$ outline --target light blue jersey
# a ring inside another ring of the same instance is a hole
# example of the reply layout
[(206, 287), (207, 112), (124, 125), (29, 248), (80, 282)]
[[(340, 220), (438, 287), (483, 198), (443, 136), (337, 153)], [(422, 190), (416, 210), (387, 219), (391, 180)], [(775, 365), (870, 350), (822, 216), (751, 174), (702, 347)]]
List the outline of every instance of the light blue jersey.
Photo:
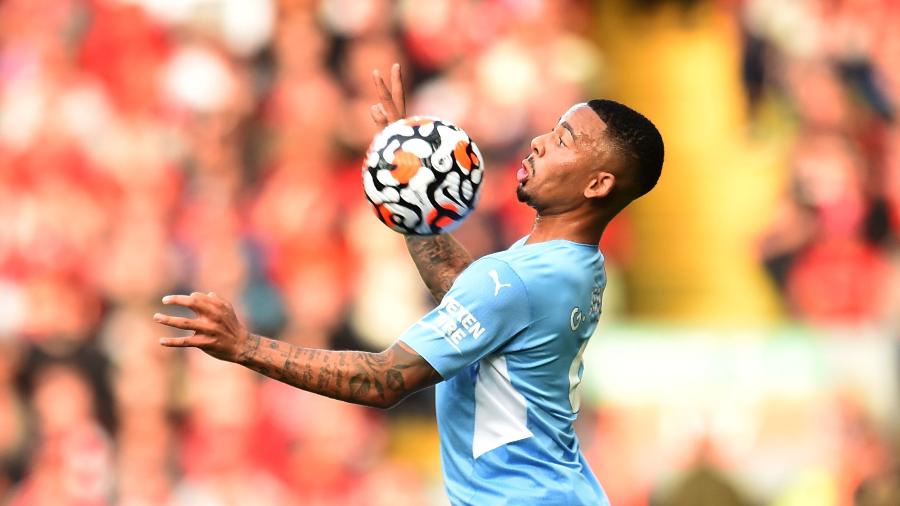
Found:
[(603, 257), (596, 246), (556, 240), (527, 245), (524, 238), (507, 250), (480, 258), (463, 271), (439, 305), (399, 338), (437, 369), (445, 381), (436, 386), (436, 406), (445, 484), (453, 506), (532, 505), (553, 506), (606, 505), (609, 501), (582, 455), (573, 425), (579, 408), (577, 387), (583, 374), (582, 355), (599, 317), (601, 296), (606, 282)]

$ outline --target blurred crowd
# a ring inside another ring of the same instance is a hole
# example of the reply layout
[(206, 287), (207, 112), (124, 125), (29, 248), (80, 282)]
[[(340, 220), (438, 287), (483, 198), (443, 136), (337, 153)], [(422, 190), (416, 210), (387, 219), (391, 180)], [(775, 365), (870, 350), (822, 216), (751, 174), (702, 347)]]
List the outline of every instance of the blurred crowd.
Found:
[[(790, 141), (783, 195), (774, 213), (772, 226), (761, 242), (764, 264), (783, 294), (789, 314), (816, 323), (896, 322), (900, 300), (900, 132), (897, 121), (900, 88), (900, 3), (889, 0), (834, 0), (783, 2), (771, 0), (747, 0), (739, 11), (745, 34), (743, 71), (749, 103), (759, 118), (777, 109), (792, 119), (783, 136)], [(757, 118), (759, 124), (772, 126), (766, 120)]]
[[(585, 2), (390, 2), (383, 0), (216, 1), (10, 0), (0, 3), (0, 373), (0, 496), (11, 505), (424, 504), (444, 494), (435, 475), (436, 455), (427, 455), (429, 473), (393, 455), (385, 414), (308, 395), (196, 353), (160, 349), (156, 342), (166, 331), (150, 321), (163, 294), (213, 290), (233, 302), (255, 332), (314, 347), (381, 349), (428, 308), (429, 301), (397, 237), (376, 220), (364, 199), (359, 175), (362, 155), (376, 129), (367, 114), (375, 98), (370, 72), (403, 63), (410, 112), (426, 112), (462, 123), (495, 165), (479, 211), (462, 232), (477, 255), (504, 247), (527, 229), (531, 214), (515, 205), (514, 178), (504, 166), (521, 157), (535, 128), (547, 128), (567, 106), (583, 96), (596, 71), (596, 49), (584, 36), (590, 19)], [(557, 92), (537, 101), (549, 83)], [(429, 411), (427, 395), (418, 411)]]
[[(409, 112), (442, 116), (466, 128), (491, 164), (478, 210), (458, 233), (475, 256), (504, 248), (528, 231), (533, 213), (516, 202), (514, 171), (534, 134), (548, 129), (569, 106), (603, 87), (602, 49), (592, 40), (591, 2), (579, 0), (252, 0), (5, 0), (0, 3), (0, 505), (411, 505), (439, 503), (443, 495), (434, 456), (397, 442), (396, 427), (431, 423), (427, 394), (388, 414), (305, 394), (195, 352), (159, 348), (156, 340), (167, 332), (150, 321), (163, 294), (213, 291), (232, 301), (253, 331), (305, 346), (381, 350), (430, 306), (399, 237), (380, 224), (363, 198), (359, 173), (362, 154), (375, 130), (367, 114), (375, 100), (370, 71), (403, 64)], [(738, 3), (734, 15), (745, 27), (745, 83), (757, 123), (765, 125), (769, 107), (792, 111), (789, 181), (771, 229), (762, 240), (763, 261), (783, 292), (787, 308), (798, 318), (830, 321), (884, 319), (899, 268), (896, 240), (900, 231), (900, 131), (894, 123), (900, 90), (899, 5), (888, 0), (784, 2), (749, 0)], [(607, 257), (614, 267), (627, 231), (610, 229)]]

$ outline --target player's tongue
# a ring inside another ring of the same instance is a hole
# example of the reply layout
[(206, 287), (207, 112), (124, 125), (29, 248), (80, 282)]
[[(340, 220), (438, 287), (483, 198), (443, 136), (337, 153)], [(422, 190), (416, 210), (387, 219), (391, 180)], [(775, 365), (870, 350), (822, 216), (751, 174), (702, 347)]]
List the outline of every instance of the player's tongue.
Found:
[(517, 181), (520, 183), (526, 180), (529, 176), (529, 172), (526, 166), (524, 160), (522, 164), (516, 174)]

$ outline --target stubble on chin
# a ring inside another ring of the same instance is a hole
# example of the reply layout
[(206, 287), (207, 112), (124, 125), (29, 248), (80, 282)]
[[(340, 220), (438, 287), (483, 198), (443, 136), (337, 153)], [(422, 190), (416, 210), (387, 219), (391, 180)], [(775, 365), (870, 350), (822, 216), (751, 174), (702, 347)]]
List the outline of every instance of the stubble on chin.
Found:
[(528, 204), (528, 196), (524, 189), (523, 184), (522, 186), (521, 184), (517, 186), (516, 191), (516, 195), (519, 202)]
[(532, 196), (525, 190), (523, 185), (519, 185), (516, 189), (516, 195), (518, 201), (527, 205), (532, 208), (536, 208)]

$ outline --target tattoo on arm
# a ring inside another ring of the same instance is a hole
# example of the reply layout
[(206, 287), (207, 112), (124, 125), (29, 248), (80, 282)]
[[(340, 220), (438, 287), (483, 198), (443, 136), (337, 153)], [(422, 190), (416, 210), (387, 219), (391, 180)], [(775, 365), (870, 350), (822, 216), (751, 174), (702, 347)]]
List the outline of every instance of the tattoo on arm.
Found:
[(406, 243), (410, 254), (422, 278), (435, 300), (440, 301), (450, 288), (457, 277), (473, 260), (471, 256), (460, 243), (447, 233), (433, 236), (406, 236)]
[(239, 363), (255, 371), (298, 388), (329, 397), (354, 403), (386, 408), (392, 406), (411, 393), (441, 381), (440, 375), (422, 358), (400, 342), (380, 353), (372, 353), (353, 351), (332, 351), (309, 349), (270, 339), (252, 335), (250, 345), (240, 358)]

